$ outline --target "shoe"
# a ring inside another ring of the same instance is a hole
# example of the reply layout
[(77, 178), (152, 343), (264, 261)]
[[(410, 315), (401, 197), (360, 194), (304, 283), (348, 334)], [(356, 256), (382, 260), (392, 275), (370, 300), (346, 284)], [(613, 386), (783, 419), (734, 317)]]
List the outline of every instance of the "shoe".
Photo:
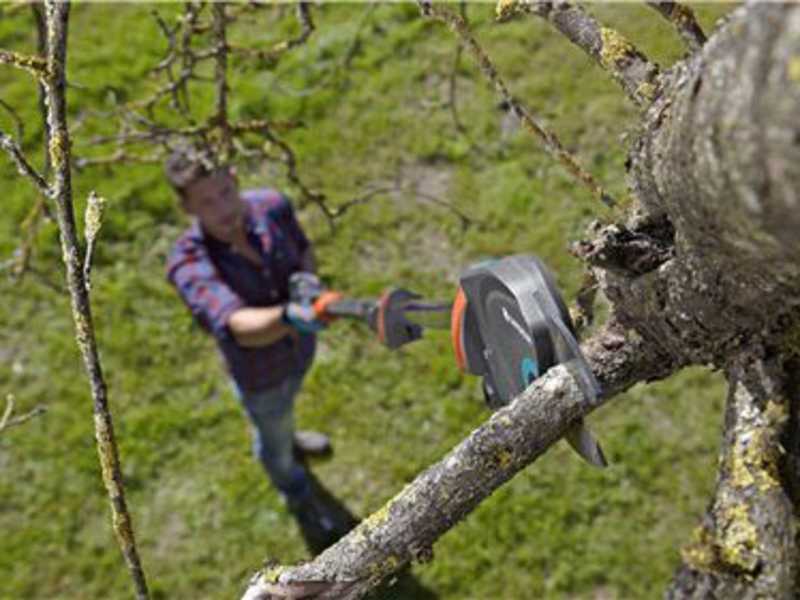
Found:
[(327, 436), (319, 432), (311, 431), (296, 431), (294, 434), (293, 444), (296, 452), (302, 455), (313, 456), (321, 456), (330, 454), (332, 451), (330, 440)]

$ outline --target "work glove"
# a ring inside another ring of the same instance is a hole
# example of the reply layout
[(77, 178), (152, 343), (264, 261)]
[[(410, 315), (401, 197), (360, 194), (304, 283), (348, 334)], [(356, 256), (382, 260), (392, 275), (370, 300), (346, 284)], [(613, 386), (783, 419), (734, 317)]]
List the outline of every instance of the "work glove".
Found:
[(324, 289), (318, 277), (313, 272), (297, 271), (290, 276), (289, 281), (289, 290), (290, 302), (296, 302), (302, 304), (312, 304), (322, 293)]
[(297, 302), (289, 302), (284, 307), (282, 317), (284, 322), (295, 328), (298, 332), (308, 334), (315, 333), (327, 326), (322, 320), (317, 318), (317, 315), (312, 304), (305, 304)]
[(326, 291), (315, 274), (303, 271), (292, 274), (289, 281), (290, 295), (290, 302), (284, 307), (283, 320), (302, 333), (314, 333), (324, 328), (334, 318), (327, 314), (327, 309), (330, 304), (341, 299), (342, 295), (337, 292)]

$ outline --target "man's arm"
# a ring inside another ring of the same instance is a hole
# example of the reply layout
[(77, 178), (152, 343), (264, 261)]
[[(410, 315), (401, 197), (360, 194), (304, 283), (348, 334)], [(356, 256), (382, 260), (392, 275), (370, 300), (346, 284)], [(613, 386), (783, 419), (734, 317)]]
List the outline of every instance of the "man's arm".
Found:
[(295, 329), (282, 319), (284, 309), (283, 305), (265, 307), (243, 307), (233, 312), (228, 319), (227, 324), (230, 331), (239, 345), (245, 347), (255, 347), (269, 345), (290, 334), (296, 333)]

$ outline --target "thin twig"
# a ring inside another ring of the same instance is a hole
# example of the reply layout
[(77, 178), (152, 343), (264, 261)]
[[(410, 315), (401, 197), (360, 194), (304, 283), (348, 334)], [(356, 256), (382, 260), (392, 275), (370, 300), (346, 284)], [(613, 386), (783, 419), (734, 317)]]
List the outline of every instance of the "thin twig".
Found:
[(664, 17), (673, 25), (688, 48), (693, 53), (699, 51), (704, 45), (707, 39), (691, 8), (678, 2), (647, 0), (646, 3)]
[(0, 433), (12, 427), (20, 425), (46, 412), (47, 409), (44, 406), (38, 405), (28, 412), (22, 415), (11, 418), (14, 408), (13, 394), (8, 394), (6, 397), (6, 407), (2, 419), (0, 419)]
[(10, 157), (16, 166), (18, 173), (31, 181), (43, 196), (50, 197), (52, 193), (46, 181), (30, 163), (15, 140), (0, 130), (0, 146)]
[(24, 135), (25, 131), (24, 124), (18, 113), (14, 109), (13, 107), (6, 102), (0, 98), (0, 105), (8, 112), (12, 119), (15, 123), (17, 131), (17, 139), (24, 140)]
[(215, 45), (215, 70), (214, 74), (216, 91), (216, 110), (213, 120), (219, 129), (220, 135), (218, 152), (221, 162), (226, 163), (230, 158), (232, 146), (230, 130), (228, 120), (228, 110), (227, 99), (229, 88), (227, 78), (227, 70), (228, 50), (226, 36), (226, 22), (225, 3), (217, 2), (212, 5), (214, 39)]
[(38, 80), (44, 79), (47, 73), (45, 60), (39, 56), (27, 55), (15, 52), (0, 49), (0, 64), (7, 64), (26, 71)]
[(299, 2), (297, 5), (296, 16), (301, 25), (301, 32), (297, 37), (282, 41), (265, 50), (256, 48), (249, 48), (237, 46), (231, 46), (230, 49), (233, 53), (256, 58), (274, 65), (280, 58), (290, 50), (304, 44), (315, 30), (315, 26), (311, 17), (309, 5), (307, 2)]
[[(472, 137), (460, 118), (457, 103), (457, 80), (464, 48), (464, 43), (459, 39), (457, 43), (454, 59), (449, 78), (448, 95), (448, 103), (452, 119), (457, 131), (466, 139), (473, 151), (482, 153), (481, 147), (475, 143)], [(459, 3), (461, 18), (468, 24), (466, 2), (463, 1)]]
[(263, 130), (263, 134), (267, 140), (277, 147), (281, 153), (283, 158), (282, 162), (287, 166), (287, 176), (290, 182), (294, 184), (301, 192), (303, 200), (314, 204), (320, 209), (327, 220), (330, 227), (334, 228), (334, 214), (327, 205), (325, 194), (314, 191), (307, 187), (298, 174), (296, 157), (294, 152), (288, 144), (276, 136), (269, 128)]
[(46, 213), (46, 200), (44, 196), (39, 196), (36, 202), (20, 226), (23, 236), (22, 242), (14, 254), (15, 259), (13, 267), (12, 276), (20, 281), (29, 269), (37, 233), (43, 217)]
[(568, 172), (580, 182), (598, 199), (608, 206), (613, 206), (615, 202), (612, 196), (578, 162), (575, 156), (566, 150), (554, 132), (549, 131), (524, 105), (513, 97), (489, 57), (477, 41), (462, 18), (445, 7), (422, 2), (421, 7), (423, 14), (441, 21), (450, 27), (453, 32), (459, 35), (466, 47), (470, 52), (481, 70), (529, 133), (541, 141), (546, 151), (563, 165)]
[(47, 96), (47, 125), (50, 130), (49, 150), (53, 172), (53, 193), (71, 302), (77, 342), (89, 378), (94, 406), (95, 435), (105, 486), (111, 502), (113, 527), (133, 581), (136, 596), (140, 600), (148, 600), (149, 594), (145, 577), (136, 546), (131, 519), (125, 499), (121, 466), (114, 433), (113, 422), (108, 403), (106, 383), (103, 375), (93, 328), (90, 301), (83, 277), (80, 259), (80, 248), (75, 223), (71, 184), (70, 149), (65, 88), (66, 51), (69, 5), (55, 0), (46, 0), (45, 9), (48, 36), (46, 92)]

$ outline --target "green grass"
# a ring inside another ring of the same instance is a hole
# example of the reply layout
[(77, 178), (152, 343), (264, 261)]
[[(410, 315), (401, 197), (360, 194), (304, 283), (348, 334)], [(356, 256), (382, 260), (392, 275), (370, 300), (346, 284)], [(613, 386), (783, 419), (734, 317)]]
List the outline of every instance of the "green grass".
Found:
[[(301, 209), (301, 218), (316, 243), (322, 274), (332, 286), (362, 297), (397, 283), (431, 296), (451, 297), (460, 268), (483, 256), (535, 251), (554, 269), (568, 299), (580, 283), (580, 266), (565, 250), (591, 220), (613, 218), (522, 132), (501, 140), (497, 98), (465, 54), (458, 72), (458, 107), (477, 149), (457, 132), (445, 103), (456, 40), (441, 25), (420, 20), (414, 5), (380, 5), (362, 22), (365, 6), (341, 5), (313, 9), (318, 28), (309, 41), (269, 72), (242, 65), (233, 83), (233, 108), (240, 116), (303, 120), (305, 127), (288, 134), (305, 180), (337, 204), (401, 178), (403, 190), (349, 210), (333, 233), (313, 206)], [(250, 455), (247, 425), (221, 373), (213, 348), (164, 281), (163, 260), (184, 222), (157, 167), (139, 166), (75, 173), (76, 212), (82, 216), (85, 197), (92, 188), (110, 201), (92, 278), (95, 321), (141, 554), (155, 597), (230, 598), (266, 557), (289, 563), (309, 558), (300, 535)], [(664, 587), (713, 485), (723, 390), (719, 376), (694, 368), (668, 381), (636, 388), (590, 418), (613, 465), (603, 472), (586, 467), (561, 443), (490, 498), (435, 546), (435, 561), (413, 569), (419, 586), (394, 591), (395, 597), (423, 597), (422, 587), (442, 599), (649, 598)], [(33, 273), (20, 282), (0, 281), (0, 395), (13, 392), (20, 412), (44, 403), (48, 414), (0, 435), (0, 598), (130, 598), (131, 586), (113, 538), (94, 445), (89, 392), (72, 334), (68, 301), (41, 282), (63, 282), (56, 226), (46, 222), (38, 235)], [(323, 334), (318, 358), (299, 399), (299, 422), (332, 433), (336, 457), (314, 467), (319, 480), (357, 515), (368, 515), (486, 418), (477, 380), (457, 374), (445, 333), (391, 354), (355, 324), (338, 323)], [(491, 23), (492, 5), (470, 6), (474, 28), (514, 93), (561, 135), (563, 141), (614, 194), (624, 196), (624, 149), (618, 138), (635, 125), (636, 115), (615, 85), (580, 52), (541, 23), (529, 19), (501, 26)], [(156, 83), (145, 75), (164, 49), (146, 5), (83, 5), (74, 9), (70, 25), (70, 115), (106, 108), (108, 85), (134, 99)], [(591, 7), (665, 66), (680, 57), (683, 49), (673, 32), (643, 7)], [(0, 260), (9, 257), (20, 241), (19, 227), (35, 197), (4, 158), (0, 170), (5, 192), (0, 225)], [(32, 81), (6, 67), (0, 69), (0, 96), (27, 120), (25, 146), (39, 164), (41, 136)], [(297, 31), (291, 15), (273, 6), (260, 21), (237, 28), (237, 41), (274, 43)], [(30, 52), (36, 45), (28, 12), (1, 7), (0, 47)], [(282, 168), (267, 164), (244, 166), (244, 182), (288, 188)], [(109, 124), (91, 118), (73, 142), (75, 151), (86, 155), (85, 138)], [(466, 228), (451, 210), (416, 196), (415, 190), (450, 203), (473, 220)], [(360, 26), (361, 44), (348, 70), (340, 62)], [(727, 7), (700, 8), (706, 30)], [(197, 107), (209, 111), (210, 90), (195, 88)], [(0, 129), (11, 131), (14, 123), (0, 110)], [(179, 10), (174, 4), (157, 6), (167, 16)]]

